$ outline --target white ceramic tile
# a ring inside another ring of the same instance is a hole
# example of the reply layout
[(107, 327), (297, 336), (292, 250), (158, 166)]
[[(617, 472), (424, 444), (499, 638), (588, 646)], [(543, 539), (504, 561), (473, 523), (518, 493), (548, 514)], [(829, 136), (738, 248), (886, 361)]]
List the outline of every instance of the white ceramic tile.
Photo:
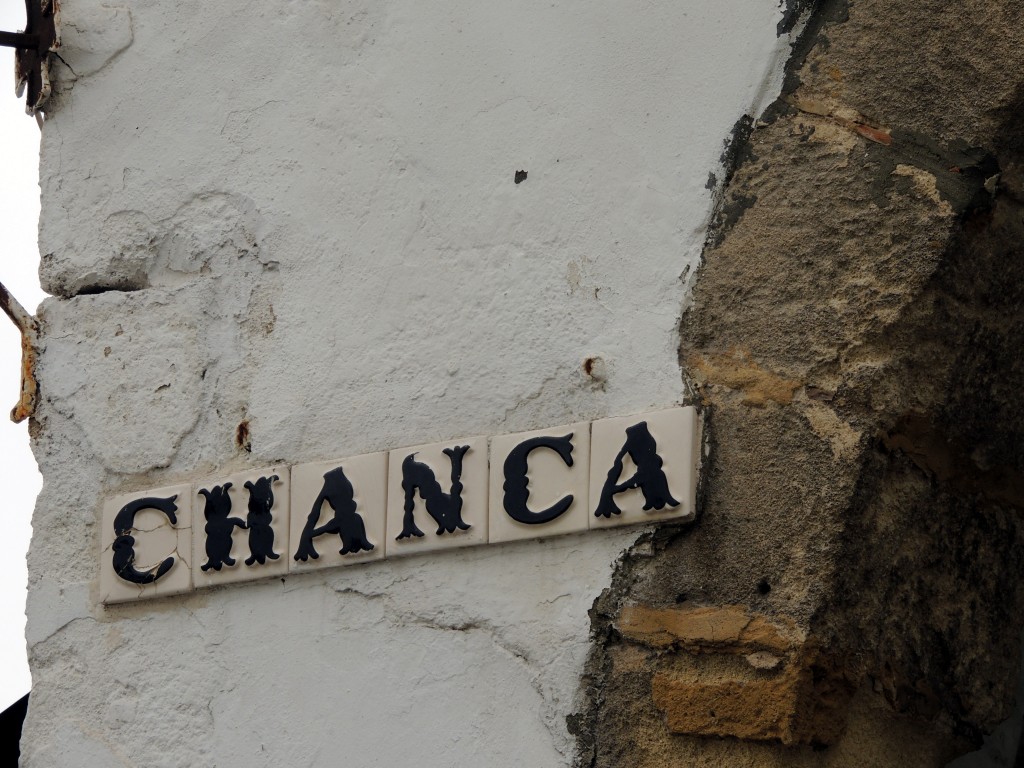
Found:
[(193, 565), (193, 583), (198, 588), (281, 575), (287, 573), (289, 553), (289, 467), (279, 466), (243, 472), (194, 485), (195, 525)]
[[(590, 423), (584, 422), (566, 426), (492, 438), (490, 447), (489, 542), (494, 543), (570, 533), (587, 530), (589, 526), (588, 500), (590, 455)], [(525, 462), (525, 483), (515, 481), (522, 471)], [(539, 442), (544, 438), (556, 440), (549, 445)], [(521, 497), (524, 492), (527, 496), (524, 509)], [(549, 521), (544, 517), (557, 514)], [(510, 473), (514, 482), (507, 482)]]
[[(115, 603), (183, 593), (192, 590), (191, 562), (192, 512), (191, 485), (181, 485), (113, 497), (104, 504), (102, 516), (100, 594), (102, 603)], [(155, 579), (148, 583), (136, 583), (147, 579)], [(117, 527), (123, 535), (118, 535)]]
[[(312, 463), (293, 466), (291, 476), (292, 491), (289, 567), (292, 572), (347, 565), (383, 559), (385, 555), (385, 533), (388, 453), (382, 452), (328, 462)], [(310, 535), (325, 528), (319, 535)]]
[[(386, 551), (387, 557), (486, 543), (488, 523), (487, 511), (488, 477), (487, 438), (477, 437), (406, 448), (389, 452)], [(443, 452), (447, 449), (457, 458), (461, 456), (461, 493), (452, 494), (453, 458)], [(410, 480), (408, 497), (412, 502), (412, 511), (406, 514), (407, 493), (404, 486), (406, 479)], [(452, 504), (452, 496), (460, 497), (462, 501), (461, 511)], [(414, 529), (423, 536), (410, 535)]]
[[(589, 520), (591, 529), (669, 519), (692, 519), (695, 515), (696, 482), (699, 459), (699, 421), (694, 407), (681, 407), (634, 416), (607, 419), (593, 422), (591, 431), (590, 508)], [(627, 489), (617, 494), (602, 495), (605, 489), (625, 485), (637, 476), (637, 460), (645, 474), (644, 486)], [(594, 514), (600, 511), (611, 511), (610, 517)]]

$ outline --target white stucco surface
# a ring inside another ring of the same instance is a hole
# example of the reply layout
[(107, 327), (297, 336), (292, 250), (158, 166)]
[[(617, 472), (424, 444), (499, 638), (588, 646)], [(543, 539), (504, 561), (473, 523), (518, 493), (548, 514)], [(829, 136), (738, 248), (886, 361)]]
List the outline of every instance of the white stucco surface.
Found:
[[(713, 204), (709, 183), (734, 123), (774, 98), (789, 41), (776, 35), (777, 0), (430, 3), (421, 0), (101, 4), (96, 0), (67, 0), (61, 5), (64, 66), (43, 132), (41, 245), (43, 286), (58, 297), (44, 302), (39, 376), (43, 394), (34, 446), (45, 480), (34, 518), (27, 627), (34, 688), (22, 746), (27, 766), (561, 766), (571, 764), (573, 743), (565, 724), (577, 705), (593, 604), (636, 528), (408, 558), (117, 607), (98, 605), (99, 510), (104, 496), (252, 467), (327, 459), (462, 436), (513, 432), (670, 406), (685, 398), (676, 333)], [(248, 422), (252, 453), (236, 445), (236, 429)]]

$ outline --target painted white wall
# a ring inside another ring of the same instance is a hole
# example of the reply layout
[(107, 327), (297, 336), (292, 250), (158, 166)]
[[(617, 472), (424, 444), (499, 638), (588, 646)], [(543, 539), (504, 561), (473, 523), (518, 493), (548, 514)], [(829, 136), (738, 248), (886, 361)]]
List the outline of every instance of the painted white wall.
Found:
[[(42, 431), (34, 446), (45, 480), (34, 517), (28, 628), (34, 688), (23, 748), (26, 766), (203, 765), (557, 766), (570, 764), (573, 746), (564, 719), (575, 710), (588, 641), (588, 610), (638, 530), (620, 530), (398, 560), (111, 608), (97, 605), (100, 504), (105, 496), (265, 464), (326, 459), (461, 436), (497, 434), (670, 406), (684, 398), (676, 331), (713, 203), (707, 183), (735, 121), (774, 98), (788, 41), (777, 39), (778, 0), (432, 3), (410, 0), (257, 4), (141, 1), (121, 8), (89, 0), (65, 0), (62, 87), (43, 130), (41, 251), (44, 288), (65, 297), (44, 303)], [(252, 454), (234, 446), (235, 427), (245, 418), (251, 424)], [(602, 357), (602, 381), (587, 378), (581, 366), (589, 356)]]

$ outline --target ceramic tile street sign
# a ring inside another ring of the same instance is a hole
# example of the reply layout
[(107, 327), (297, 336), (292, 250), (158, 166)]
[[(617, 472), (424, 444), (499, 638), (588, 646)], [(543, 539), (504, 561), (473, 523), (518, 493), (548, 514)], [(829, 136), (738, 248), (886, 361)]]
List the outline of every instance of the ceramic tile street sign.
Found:
[(694, 519), (700, 455), (700, 420), (694, 407), (688, 406), (508, 435), (460, 439), (322, 462), (246, 470), (198, 482), (115, 496), (103, 504), (100, 593), (103, 604), (134, 601), (295, 572), (350, 565), (399, 556), (574, 533), (606, 527)]

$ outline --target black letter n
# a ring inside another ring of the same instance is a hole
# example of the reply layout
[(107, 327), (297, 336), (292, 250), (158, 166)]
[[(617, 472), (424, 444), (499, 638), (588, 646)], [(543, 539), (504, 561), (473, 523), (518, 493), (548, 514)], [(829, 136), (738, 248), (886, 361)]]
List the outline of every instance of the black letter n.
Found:
[(464, 522), (461, 516), (462, 504), (462, 488), (461, 477), (463, 457), (470, 450), (470, 446), (457, 446), (443, 451), (451, 460), (451, 487), (449, 493), (444, 493), (432, 470), (427, 464), (416, 461), (415, 453), (406, 456), (402, 464), (402, 486), (405, 496), (403, 528), (396, 541), (413, 536), (420, 537), (424, 535), (414, 522), (415, 495), (417, 490), (425, 503), (427, 512), (437, 524), (437, 535), (470, 529), (470, 525)]

